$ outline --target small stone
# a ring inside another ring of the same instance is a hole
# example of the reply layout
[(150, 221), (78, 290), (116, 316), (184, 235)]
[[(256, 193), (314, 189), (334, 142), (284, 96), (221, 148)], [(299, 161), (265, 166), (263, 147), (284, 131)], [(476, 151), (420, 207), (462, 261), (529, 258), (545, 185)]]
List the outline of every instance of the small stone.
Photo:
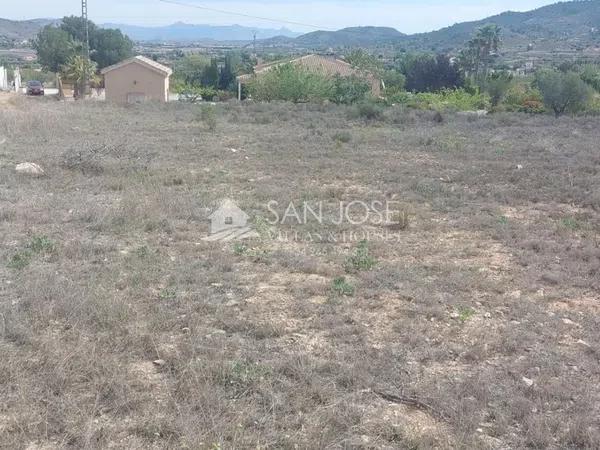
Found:
[(585, 341), (580, 339), (580, 340), (577, 341), (577, 344), (582, 345), (588, 348), (591, 348), (591, 345)]
[(166, 365), (166, 361), (161, 359), (160, 359), (153, 361), (153, 364), (158, 367), (162, 367)]
[(522, 292), (519, 290), (518, 290), (511, 292), (509, 295), (510, 298), (516, 299), (520, 299), (522, 295)]
[(36, 176), (41, 176), (45, 174), (44, 170), (38, 165), (34, 163), (27, 162), (19, 164), (15, 167), (15, 171), (18, 173)]
[(534, 385), (534, 381), (533, 380), (526, 377), (522, 377), (522, 381), (529, 387), (532, 387)]
[(569, 325), (576, 325), (576, 323), (571, 320), (567, 318), (563, 318), (562, 321), (564, 324)]
[(490, 319), (492, 316), (490, 312), (486, 312), (484, 315), (484, 316), (486, 319)]
[(184, 333), (189, 334), (191, 330), (189, 329), (191, 328), (185, 327), (180, 330)]

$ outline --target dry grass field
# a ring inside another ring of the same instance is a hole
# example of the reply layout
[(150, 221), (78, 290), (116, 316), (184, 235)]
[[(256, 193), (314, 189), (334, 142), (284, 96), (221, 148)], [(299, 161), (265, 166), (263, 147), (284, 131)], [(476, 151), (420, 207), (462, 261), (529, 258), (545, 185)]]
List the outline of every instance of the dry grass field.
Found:
[[(217, 105), (213, 111), (190, 105), (149, 105), (123, 108), (102, 104), (64, 104), (48, 100), (12, 99), (0, 108), (0, 179), (0, 448), (13, 449), (98, 448), (281, 449), (427, 449), (600, 448), (600, 130), (597, 119), (497, 115), (480, 118), (429, 113), (388, 109), (382, 118), (365, 122), (344, 107), (276, 104)], [(268, 201), (279, 201), (279, 211), (291, 202), (323, 202), (331, 215), (339, 202), (397, 200), (409, 223), (394, 229), (369, 225), (369, 232), (389, 233), (386, 240), (372, 238), (366, 244), (325, 238), (327, 233), (364, 232), (364, 226), (309, 223), (270, 226)], [(209, 216), (225, 197), (233, 200), (250, 215), (259, 236), (243, 242), (208, 242)], [(15, 165), (25, 161), (41, 164), (46, 176), (34, 177), (15, 173)], [(272, 239), (274, 230), (297, 232), (299, 239)]]

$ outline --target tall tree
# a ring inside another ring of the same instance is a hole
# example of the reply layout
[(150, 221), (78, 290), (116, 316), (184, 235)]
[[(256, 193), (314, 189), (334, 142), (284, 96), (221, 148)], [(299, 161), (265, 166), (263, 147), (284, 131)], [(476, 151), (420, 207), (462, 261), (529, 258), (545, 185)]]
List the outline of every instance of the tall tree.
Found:
[(501, 44), (501, 28), (494, 24), (490, 24), (479, 29), (474, 37), (467, 43), (467, 47), (462, 51), (459, 57), (460, 62), (467, 74), (473, 76), (477, 79), (484, 78), (488, 75), (490, 66), (497, 55)]
[(33, 46), (37, 53), (38, 60), (44, 69), (53, 72), (58, 72), (61, 68), (76, 52), (76, 44), (70, 34), (63, 29), (48, 25), (40, 31), (34, 41)]
[[(78, 16), (64, 16), (60, 28), (70, 34), (74, 40), (82, 43), (85, 42), (86, 37), (85, 28), (85, 21), (82, 17)], [(88, 20), (88, 26), (89, 30), (90, 40), (91, 41), (93, 36), (98, 28), (92, 21)]]
[(121, 31), (116, 29), (98, 29), (94, 32), (91, 44), (91, 59), (96, 62), (100, 69), (110, 66), (133, 56), (133, 43), (128, 37), (123, 35)]
[(406, 78), (406, 89), (410, 91), (423, 92), (435, 92), (447, 88), (452, 89), (464, 86), (464, 80), (460, 69), (450, 61), (449, 57), (445, 55), (415, 54), (405, 54), (397, 62), (398, 70), (404, 74)]
[(218, 88), (219, 78), (219, 69), (217, 60), (213, 58), (209, 66), (204, 69), (202, 76), (202, 85), (208, 87)]
[[(97, 63), (99, 69), (106, 67), (133, 56), (133, 42), (119, 30), (113, 29), (103, 29), (96, 26), (93, 22), (88, 20), (90, 51), (90, 58)], [(79, 50), (83, 48), (86, 37), (85, 28), (85, 22), (83, 18), (75, 16), (71, 16), (62, 18), (61, 29), (68, 33), (72, 37), (73, 41), (78, 43)]]
[(237, 72), (237, 66), (239, 66), (240, 61), (236, 54), (228, 53), (225, 59), (225, 64), (221, 68), (219, 72), (219, 80), (218, 84), (219, 89), (226, 90), (230, 89), (234, 84), (236, 78)]
[(546, 106), (554, 112), (556, 117), (558, 117), (567, 112), (574, 113), (581, 111), (588, 103), (592, 97), (592, 88), (583, 81), (577, 73), (573, 72), (565, 73), (555, 70), (551, 70), (545, 69), (536, 73), (536, 83), (542, 94)]

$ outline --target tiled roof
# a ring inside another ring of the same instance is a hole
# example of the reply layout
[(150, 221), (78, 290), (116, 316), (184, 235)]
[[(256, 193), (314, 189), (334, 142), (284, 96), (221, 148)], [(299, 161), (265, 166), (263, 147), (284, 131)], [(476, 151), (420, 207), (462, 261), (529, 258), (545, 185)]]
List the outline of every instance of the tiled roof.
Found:
[(107, 73), (133, 63), (137, 63), (162, 74), (169, 77), (172, 73), (172, 69), (144, 56), (137, 56), (132, 58), (122, 61), (114, 65), (105, 68), (101, 71), (102, 75)]
[(242, 75), (237, 78), (242, 82), (250, 80), (253, 75), (258, 75), (266, 72), (276, 67), (286, 64), (292, 64), (297, 65), (331, 76), (339, 75), (343, 76), (360, 75), (360, 72), (345, 61), (333, 57), (311, 54), (296, 59), (272, 63), (270, 64), (256, 66), (253, 74)]

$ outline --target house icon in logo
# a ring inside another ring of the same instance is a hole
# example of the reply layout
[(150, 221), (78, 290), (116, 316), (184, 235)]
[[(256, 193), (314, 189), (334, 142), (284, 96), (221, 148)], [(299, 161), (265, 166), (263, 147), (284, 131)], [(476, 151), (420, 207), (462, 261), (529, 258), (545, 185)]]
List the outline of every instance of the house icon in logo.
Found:
[(210, 236), (204, 240), (213, 241), (227, 241), (237, 239), (244, 239), (259, 236), (248, 225), (249, 216), (242, 210), (238, 207), (236, 203), (226, 198), (221, 204), (219, 208), (212, 213), (209, 217), (211, 223), (210, 228)]

